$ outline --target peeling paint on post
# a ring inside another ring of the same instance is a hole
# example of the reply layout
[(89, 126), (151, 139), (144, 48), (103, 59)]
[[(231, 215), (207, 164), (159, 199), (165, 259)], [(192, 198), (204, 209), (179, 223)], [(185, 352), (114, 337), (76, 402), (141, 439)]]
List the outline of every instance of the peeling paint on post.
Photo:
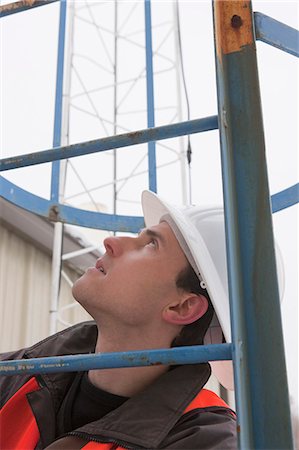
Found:
[(238, 51), (240, 51), (245, 45), (249, 45), (253, 43), (253, 37), (250, 1), (237, 1), (217, 0), (215, 3), (215, 25), (216, 29), (215, 34), (217, 57), (221, 60), (223, 55)]

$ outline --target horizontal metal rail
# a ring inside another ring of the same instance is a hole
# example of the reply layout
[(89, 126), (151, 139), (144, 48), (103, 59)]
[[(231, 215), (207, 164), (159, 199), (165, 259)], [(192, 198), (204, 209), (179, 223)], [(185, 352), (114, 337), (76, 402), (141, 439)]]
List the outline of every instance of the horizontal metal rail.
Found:
[(282, 210), (292, 206), (299, 202), (299, 183), (296, 184), (282, 191), (271, 196), (272, 206), (272, 213), (275, 213)]
[(283, 51), (291, 54), (295, 56), (299, 57), (299, 31), (295, 29), (261, 13), (255, 11), (254, 15), (254, 19), (256, 39), (262, 41)]
[(95, 354), (90, 354), (61, 356), (4, 361), (0, 362), (0, 375), (7, 375), (47, 373), (82, 371), (97, 369), (106, 369), (122, 367), (134, 367), (158, 365), (168, 365), (191, 364), (201, 363), (209, 361), (222, 360), (232, 360), (232, 344), (212, 344), (214, 345), (198, 346), (177, 347), (169, 349), (162, 349), (122, 352)]
[(22, 155), (5, 158), (0, 160), (0, 171), (8, 170), (23, 167), (70, 158), (113, 149), (154, 141), (167, 139), (207, 131), (218, 129), (218, 120), (217, 116), (211, 116), (209, 117), (163, 126), (140, 130), (132, 132), (71, 145)]
[(59, 1), (60, 0), (24, 0), (15, 2), (0, 6), (0, 18), (3, 17), (17, 13), (25, 11), (30, 9), (30, 10), (36, 7), (42, 6)]

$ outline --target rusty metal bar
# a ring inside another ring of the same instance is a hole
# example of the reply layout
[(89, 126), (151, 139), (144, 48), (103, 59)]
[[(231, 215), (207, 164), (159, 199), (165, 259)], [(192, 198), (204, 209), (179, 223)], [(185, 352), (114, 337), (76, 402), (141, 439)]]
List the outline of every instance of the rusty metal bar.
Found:
[(21, 0), (23, 1), (19, 1), (0, 6), (0, 18), (6, 16), (17, 13), (32, 9), (36, 7), (43, 6), (59, 1), (60, 0)]

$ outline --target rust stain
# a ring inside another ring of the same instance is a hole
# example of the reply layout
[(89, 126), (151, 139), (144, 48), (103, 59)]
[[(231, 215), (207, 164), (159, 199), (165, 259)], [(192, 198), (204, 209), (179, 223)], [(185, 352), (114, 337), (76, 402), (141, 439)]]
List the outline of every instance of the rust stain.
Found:
[(216, 49), (218, 57), (221, 61), (223, 54), (227, 54), (239, 51), (245, 46), (253, 44), (254, 40), (252, 18), (252, 14), (249, 0), (244, 1), (236, 0), (216, 0), (214, 4)]
[(136, 142), (138, 143), (143, 133), (142, 131), (137, 131), (129, 133), (129, 136), (132, 141), (132, 142)]
[(122, 358), (125, 360), (131, 363), (137, 362), (141, 361), (140, 362), (144, 363), (149, 366), (154, 366), (163, 365), (166, 364), (160, 361), (152, 362), (151, 362), (149, 358), (145, 355), (140, 356), (139, 358), (134, 356), (128, 356), (126, 355)]
[(31, 7), (38, 1), (36, 0), (23, 0), (19, 1), (0, 6), (0, 13), (6, 11), (12, 11), (22, 7)]
[(59, 209), (57, 205), (52, 205), (49, 210), (48, 216), (49, 220), (55, 222), (59, 221)]

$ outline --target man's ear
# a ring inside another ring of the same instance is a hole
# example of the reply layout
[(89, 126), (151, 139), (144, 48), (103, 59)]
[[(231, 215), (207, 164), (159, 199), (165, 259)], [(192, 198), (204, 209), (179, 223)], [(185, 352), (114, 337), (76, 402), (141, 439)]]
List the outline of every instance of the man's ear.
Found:
[(169, 323), (180, 325), (186, 325), (194, 322), (204, 315), (208, 308), (208, 301), (205, 296), (191, 293), (185, 293), (180, 302), (169, 304), (163, 311), (162, 316), (165, 321)]

